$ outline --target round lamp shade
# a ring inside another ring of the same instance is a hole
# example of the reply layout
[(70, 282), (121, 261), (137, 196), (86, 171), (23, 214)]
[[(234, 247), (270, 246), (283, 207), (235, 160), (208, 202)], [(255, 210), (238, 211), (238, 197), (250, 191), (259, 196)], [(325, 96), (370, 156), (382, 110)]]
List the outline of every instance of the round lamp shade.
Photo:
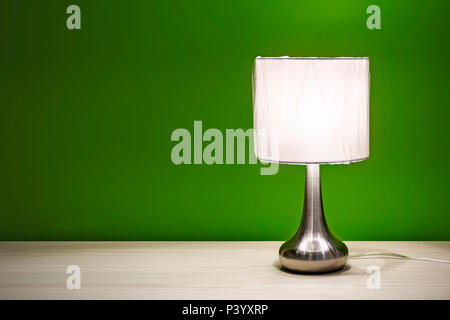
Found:
[(253, 97), (255, 140), (255, 153), (261, 161), (299, 164), (316, 163), (347, 163), (367, 159), (369, 154), (369, 59), (344, 57), (340, 58), (304, 58), (282, 57), (278, 58), (258, 57), (255, 60), (253, 80)]

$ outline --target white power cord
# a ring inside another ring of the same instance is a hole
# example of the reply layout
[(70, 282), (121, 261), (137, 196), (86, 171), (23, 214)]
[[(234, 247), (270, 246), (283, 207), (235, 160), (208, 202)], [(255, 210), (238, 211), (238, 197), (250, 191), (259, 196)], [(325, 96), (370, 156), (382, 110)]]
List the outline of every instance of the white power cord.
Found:
[(443, 263), (450, 264), (450, 261), (448, 260), (430, 258), (418, 257), (411, 257), (399, 254), (388, 252), (370, 252), (368, 253), (351, 255), (350, 254), (349, 259), (362, 259), (367, 258), (380, 259), (384, 258), (391, 259), (396, 259), (417, 260), (431, 262)]

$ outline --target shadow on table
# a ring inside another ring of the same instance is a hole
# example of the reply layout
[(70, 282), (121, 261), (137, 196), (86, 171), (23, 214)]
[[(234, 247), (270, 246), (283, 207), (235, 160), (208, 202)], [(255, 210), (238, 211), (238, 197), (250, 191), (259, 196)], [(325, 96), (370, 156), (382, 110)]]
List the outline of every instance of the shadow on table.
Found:
[(361, 257), (361, 256), (353, 260), (351, 256), (343, 268), (339, 270), (334, 272), (324, 273), (314, 273), (316, 274), (298, 272), (292, 271), (285, 268), (280, 264), (279, 260), (274, 260), (273, 266), (281, 272), (288, 274), (296, 275), (315, 276), (342, 276), (350, 274), (368, 274), (368, 267), (375, 265), (382, 271), (385, 270), (392, 270), (400, 267), (409, 259), (403, 258), (392, 258), (389, 256), (384, 257), (378, 256), (377, 257), (371, 256)]

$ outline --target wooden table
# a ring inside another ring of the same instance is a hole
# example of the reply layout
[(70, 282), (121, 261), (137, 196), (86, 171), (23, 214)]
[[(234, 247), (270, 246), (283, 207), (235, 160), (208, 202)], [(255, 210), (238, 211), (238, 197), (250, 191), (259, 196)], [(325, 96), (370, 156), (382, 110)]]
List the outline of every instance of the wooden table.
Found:
[[(277, 254), (281, 242), (0, 242), (0, 299), (450, 299), (450, 264), (444, 263), (402, 259), (365, 257), (361, 259), (350, 259), (346, 268), (338, 273), (318, 275), (303, 275), (288, 273), (280, 270)], [(352, 255), (383, 251), (414, 257), (421, 257), (450, 260), (450, 242), (346, 242)], [(70, 274), (66, 274), (68, 265), (78, 265), (81, 271), (81, 289), (67, 289), (66, 281)], [(380, 289), (375, 288), (379, 278)]]

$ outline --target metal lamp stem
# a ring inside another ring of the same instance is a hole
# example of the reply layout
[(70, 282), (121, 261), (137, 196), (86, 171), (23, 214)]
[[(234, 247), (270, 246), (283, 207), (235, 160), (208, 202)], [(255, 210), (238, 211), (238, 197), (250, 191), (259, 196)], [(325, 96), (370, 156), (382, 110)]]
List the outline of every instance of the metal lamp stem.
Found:
[(285, 268), (292, 271), (307, 273), (319, 273), (336, 271), (343, 268), (347, 260), (348, 254), (348, 249), (346, 245), (335, 237), (328, 228), (325, 218), (323, 209), (320, 176), (320, 164), (308, 164), (306, 167), (306, 178), (305, 193), (302, 218), (299, 229), (294, 236), (280, 247), (279, 254), (281, 265)]

